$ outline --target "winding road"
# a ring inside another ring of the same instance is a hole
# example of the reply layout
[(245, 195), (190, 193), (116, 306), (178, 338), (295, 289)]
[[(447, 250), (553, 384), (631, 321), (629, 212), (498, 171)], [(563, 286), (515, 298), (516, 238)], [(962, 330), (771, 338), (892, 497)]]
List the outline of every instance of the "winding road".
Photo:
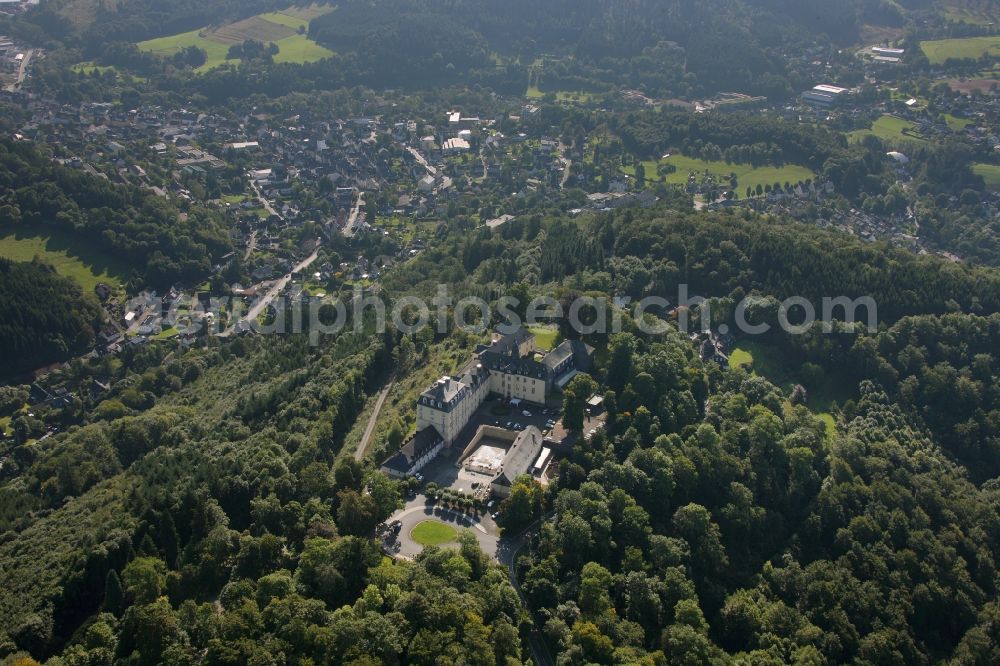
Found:
[[(524, 547), (539, 528), (542, 522), (552, 516), (554, 512), (549, 512), (517, 535), (512, 537), (504, 537), (497, 543), (496, 560), (507, 569), (510, 580), (521, 601), (522, 605), (531, 613), (531, 608), (521, 588), (520, 582), (517, 577), (516, 566), (517, 555)], [(529, 646), (536, 666), (556, 666), (540, 631), (536, 626), (531, 629), (529, 637)]]

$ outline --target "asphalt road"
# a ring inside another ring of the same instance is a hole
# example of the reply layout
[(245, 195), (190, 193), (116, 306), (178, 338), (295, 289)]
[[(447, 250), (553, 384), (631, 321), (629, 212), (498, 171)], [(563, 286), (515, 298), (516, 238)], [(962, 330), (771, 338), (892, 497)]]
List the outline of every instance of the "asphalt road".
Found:
[(356, 460), (362, 460), (365, 455), (372, 435), (376, 426), (379, 415), (387, 397), (394, 384), (394, 380), (391, 380), (380, 393), (371, 415), (366, 425), (366, 428), (355, 451), (354, 456)]
[(25, 79), (27, 74), (29, 64), (35, 52), (34, 49), (29, 49), (24, 53), (24, 57), (21, 62), (15, 82), (6, 89), (12, 92), (14, 91), (19, 90)]
[[(291, 274), (288, 274), (275, 282), (266, 295), (253, 305), (245, 316), (239, 320), (242, 321), (255, 322), (259, 316), (282, 291), (291, 280)], [(293, 268), (291, 272), (301, 272), (310, 266), (318, 257), (318, 247), (312, 254)], [(219, 337), (229, 337), (234, 331), (236, 325), (235, 323), (219, 335)]]
[(356, 230), (355, 228), (360, 212), (361, 207), (365, 204), (364, 193), (362, 192), (358, 194), (358, 195), (355, 205), (352, 210), (345, 225), (344, 233), (348, 236), (353, 236)]
[[(475, 535), (483, 551), (493, 558), (498, 551), (499, 530), (486, 515), (479, 519), (461, 514), (428, 502), (426, 497), (421, 494), (408, 502), (403, 509), (392, 516), (388, 522), (399, 520), (402, 524), (399, 534), (387, 543), (389, 550), (407, 559), (413, 559), (422, 551), (423, 545), (417, 543), (410, 536), (411, 531), (420, 523), (432, 519), (440, 521), (457, 529), (468, 529)], [(399, 550), (394, 549), (395, 543), (399, 543)]]

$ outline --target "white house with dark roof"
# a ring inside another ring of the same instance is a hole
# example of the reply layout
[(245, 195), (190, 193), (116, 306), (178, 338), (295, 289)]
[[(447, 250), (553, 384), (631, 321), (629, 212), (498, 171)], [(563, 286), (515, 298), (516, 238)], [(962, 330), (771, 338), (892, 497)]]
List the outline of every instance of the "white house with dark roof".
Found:
[(432, 425), (417, 432), (399, 451), (384, 462), (381, 467), (381, 471), (394, 478), (404, 478), (420, 471), (423, 467), (437, 456), (444, 446), (444, 441), (441, 435)]

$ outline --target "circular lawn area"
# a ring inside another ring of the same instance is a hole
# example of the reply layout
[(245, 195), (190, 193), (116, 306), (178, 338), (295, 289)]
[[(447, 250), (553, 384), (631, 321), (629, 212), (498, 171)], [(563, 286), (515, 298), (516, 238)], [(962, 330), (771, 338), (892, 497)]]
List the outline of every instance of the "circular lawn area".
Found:
[(436, 520), (425, 520), (416, 525), (410, 532), (410, 536), (413, 541), (424, 546), (437, 545), (455, 541), (457, 534), (456, 530), (450, 526)]

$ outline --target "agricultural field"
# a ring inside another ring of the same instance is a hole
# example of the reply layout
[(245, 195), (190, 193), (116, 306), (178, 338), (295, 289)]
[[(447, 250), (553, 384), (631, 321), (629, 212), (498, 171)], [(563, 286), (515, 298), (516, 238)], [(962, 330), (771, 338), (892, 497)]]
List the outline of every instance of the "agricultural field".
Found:
[(312, 5), (297, 7), (294, 6), (287, 9), (259, 15), (259, 17), (269, 22), (287, 26), (295, 30), (302, 28), (307, 30), (310, 21), (335, 10), (335, 6), (313, 4)]
[(206, 62), (196, 70), (201, 74), (225, 64), (230, 46), (250, 40), (276, 44), (280, 52), (273, 58), (277, 63), (303, 63), (312, 62), (331, 56), (333, 52), (313, 42), (304, 34), (299, 33), (300, 28), (307, 29), (309, 20), (334, 9), (329, 7), (320, 8), (312, 5), (304, 8), (296, 8), (260, 15), (212, 29), (206, 28), (145, 41), (138, 44), (140, 50), (166, 57), (192, 46), (203, 49), (207, 55)]
[(984, 94), (990, 94), (1000, 87), (1000, 80), (997, 79), (1000, 72), (992, 72), (988, 73), (988, 78), (953, 79), (946, 82), (952, 90), (960, 92), (967, 95), (971, 95), (974, 90), (978, 90)]
[(973, 172), (978, 175), (982, 176), (988, 189), (996, 191), (1000, 191), (1000, 166), (996, 165), (978, 163), (973, 165)]
[[(737, 192), (743, 192), (747, 186), (755, 189), (758, 184), (762, 186), (788, 182), (793, 183), (814, 178), (815, 174), (808, 168), (796, 165), (787, 165), (780, 167), (757, 167), (747, 164), (732, 164), (721, 161), (711, 161), (675, 154), (658, 161), (643, 161), (647, 182), (658, 180), (657, 171), (658, 165), (670, 164), (676, 167), (676, 171), (665, 176), (667, 183), (685, 185), (691, 172), (702, 173), (706, 170), (718, 177), (728, 178), (731, 173), (735, 173), (737, 177)], [(630, 167), (625, 171), (634, 176), (634, 167)]]
[(54, 266), (58, 274), (73, 279), (87, 292), (92, 292), (97, 283), (104, 282), (115, 288), (119, 288), (129, 269), (124, 263), (64, 232), (54, 230), (44, 235), (34, 233), (8, 232), (0, 237), (0, 256), (16, 261), (27, 262), (37, 256), (43, 261)]
[(853, 143), (861, 141), (864, 136), (873, 135), (886, 141), (893, 142), (909, 141), (914, 142), (925, 142), (923, 138), (913, 133), (913, 126), (909, 121), (890, 115), (884, 115), (875, 121), (870, 129), (853, 131), (848, 134), (848, 140)]
[(991, 56), (1000, 56), (1000, 36), (988, 36), (926, 41), (921, 42), (921, 47), (931, 64), (941, 64), (950, 59), (979, 59), (985, 52)]

